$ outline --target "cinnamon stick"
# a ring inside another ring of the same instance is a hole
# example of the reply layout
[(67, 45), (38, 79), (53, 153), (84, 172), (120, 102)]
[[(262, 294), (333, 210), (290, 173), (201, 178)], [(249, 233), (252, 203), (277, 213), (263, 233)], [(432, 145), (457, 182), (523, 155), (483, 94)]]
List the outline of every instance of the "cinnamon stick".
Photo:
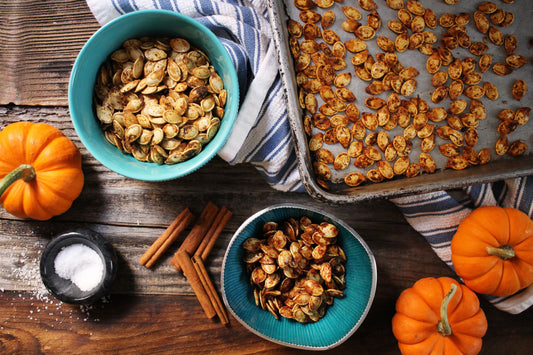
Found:
[(185, 208), (156, 240), (144, 254), (139, 258), (139, 263), (149, 269), (170, 246), (188, 226), (193, 220), (194, 216), (187, 207)]
[(224, 206), (219, 210), (219, 211), (213, 223), (195, 252), (193, 256), (197, 256), (201, 257), (204, 262), (215, 244), (223, 229), (228, 222), (233, 213)]
[(178, 262), (194, 292), (204, 312), (208, 318), (213, 318), (217, 314), (205, 289), (201, 282), (198, 274), (188, 253), (182, 250), (176, 253), (177, 262)]
[(212, 224), (219, 210), (219, 208), (211, 202), (208, 202), (198, 220), (189, 233), (181, 245), (173, 258), (171, 259), (170, 264), (179, 272), (181, 271), (181, 267), (179, 262), (177, 262), (177, 254), (181, 251), (186, 251), (190, 255), (194, 254), (197, 248), (201, 243), (206, 233)]
[(225, 309), (211, 280), (203, 262), (201, 258), (197, 256), (193, 256), (192, 261), (201, 282), (204, 287), (215, 310), (222, 324), (229, 325), (229, 319)]

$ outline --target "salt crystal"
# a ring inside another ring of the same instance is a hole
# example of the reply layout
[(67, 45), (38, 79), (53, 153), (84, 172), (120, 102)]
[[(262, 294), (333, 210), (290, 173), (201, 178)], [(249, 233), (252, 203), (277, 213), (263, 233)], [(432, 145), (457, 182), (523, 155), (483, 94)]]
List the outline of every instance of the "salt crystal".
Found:
[(104, 265), (102, 260), (98, 253), (91, 248), (83, 244), (72, 244), (61, 249), (55, 258), (54, 265), (57, 275), (65, 279), (71, 280), (81, 291), (89, 291), (95, 288), (102, 281), (104, 270)]

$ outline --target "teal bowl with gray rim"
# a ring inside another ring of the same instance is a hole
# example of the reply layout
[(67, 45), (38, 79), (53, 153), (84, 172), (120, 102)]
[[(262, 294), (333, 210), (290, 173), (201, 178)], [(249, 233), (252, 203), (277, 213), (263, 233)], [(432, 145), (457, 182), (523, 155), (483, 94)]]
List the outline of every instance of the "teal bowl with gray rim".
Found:
[[(363, 322), (369, 311), (374, 299), (377, 282), (377, 269), (374, 255), (361, 237), (348, 225), (329, 213), (310, 207), (292, 204), (281, 204), (266, 208), (249, 217), (238, 229), (233, 236), (228, 246), (224, 257), (221, 274), (222, 293), (225, 304), (234, 317), (246, 328), (260, 337), (285, 346), (308, 350), (328, 350), (340, 345), (356, 332)], [(261, 238), (263, 225), (270, 221), (280, 223), (290, 218), (298, 219), (305, 215), (314, 223), (327, 222), (335, 225), (339, 231), (337, 243), (346, 253), (346, 285), (343, 298), (335, 298), (333, 304), (327, 308), (325, 316), (316, 322), (308, 323), (299, 323), (294, 320), (281, 317), (278, 321), (271, 313), (258, 307), (255, 303), (252, 286), (243, 261), (244, 253), (242, 244), (247, 238), (254, 237)]]
[[(101, 27), (84, 45), (76, 59), (71, 72), (68, 91), (69, 110), (74, 127), (83, 144), (92, 156), (109, 169), (129, 178), (148, 181), (159, 181), (175, 179), (190, 174), (210, 161), (225, 144), (230, 134), (236, 118), (239, 107), (239, 86), (235, 67), (227, 51), (218, 37), (204, 25), (194, 19), (176, 12), (164, 10), (142, 10), (123, 15)], [(155, 37), (180, 37), (188, 40), (191, 44), (205, 53), (223, 81), (228, 95), (224, 113), (219, 130), (213, 139), (194, 157), (183, 162), (171, 165), (159, 165), (155, 163), (139, 161), (130, 155), (125, 154), (108, 142), (96, 116), (93, 104), (93, 93), (98, 71), (109, 55), (121, 46), (123, 42), (129, 39), (139, 38), (144, 36)]]

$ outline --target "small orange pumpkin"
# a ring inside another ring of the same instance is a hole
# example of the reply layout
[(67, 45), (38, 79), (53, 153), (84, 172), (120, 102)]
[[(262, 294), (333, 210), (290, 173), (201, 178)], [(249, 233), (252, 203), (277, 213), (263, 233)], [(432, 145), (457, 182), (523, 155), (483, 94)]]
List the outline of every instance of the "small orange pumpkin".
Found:
[(487, 329), (487, 321), (484, 313), (480, 306), (478, 296), (465, 286), (450, 278), (446, 277), (435, 278), (429, 277), (418, 280), (412, 287), (405, 290), (401, 293), (396, 303), (396, 312), (392, 320), (392, 328), (394, 335), (398, 341), (399, 348), (402, 354), (477, 354), (481, 350), (483, 337)]
[(5, 127), (0, 133), (0, 202), (8, 213), (18, 217), (45, 220), (63, 213), (69, 209), (73, 201), (80, 195), (84, 182), (84, 177), (81, 167), (81, 154), (72, 141), (56, 128), (46, 123), (16, 122)]
[(516, 209), (491, 206), (477, 208), (461, 222), (451, 242), (451, 257), (456, 273), (463, 279), (465, 284), (475, 292), (497, 296), (507, 296), (515, 293), (533, 283), (533, 221), (524, 213)]

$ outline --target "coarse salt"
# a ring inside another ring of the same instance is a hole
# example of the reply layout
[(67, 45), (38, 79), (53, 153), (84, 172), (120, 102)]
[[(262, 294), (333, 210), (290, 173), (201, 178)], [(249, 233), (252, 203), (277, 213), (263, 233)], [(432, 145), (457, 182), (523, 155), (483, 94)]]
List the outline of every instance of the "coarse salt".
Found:
[(99, 285), (103, 277), (104, 271), (104, 265), (102, 259), (96, 251), (89, 247), (83, 244), (72, 244), (61, 249), (54, 261), (55, 272), (62, 278), (70, 280), (82, 291), (90, 291)]

